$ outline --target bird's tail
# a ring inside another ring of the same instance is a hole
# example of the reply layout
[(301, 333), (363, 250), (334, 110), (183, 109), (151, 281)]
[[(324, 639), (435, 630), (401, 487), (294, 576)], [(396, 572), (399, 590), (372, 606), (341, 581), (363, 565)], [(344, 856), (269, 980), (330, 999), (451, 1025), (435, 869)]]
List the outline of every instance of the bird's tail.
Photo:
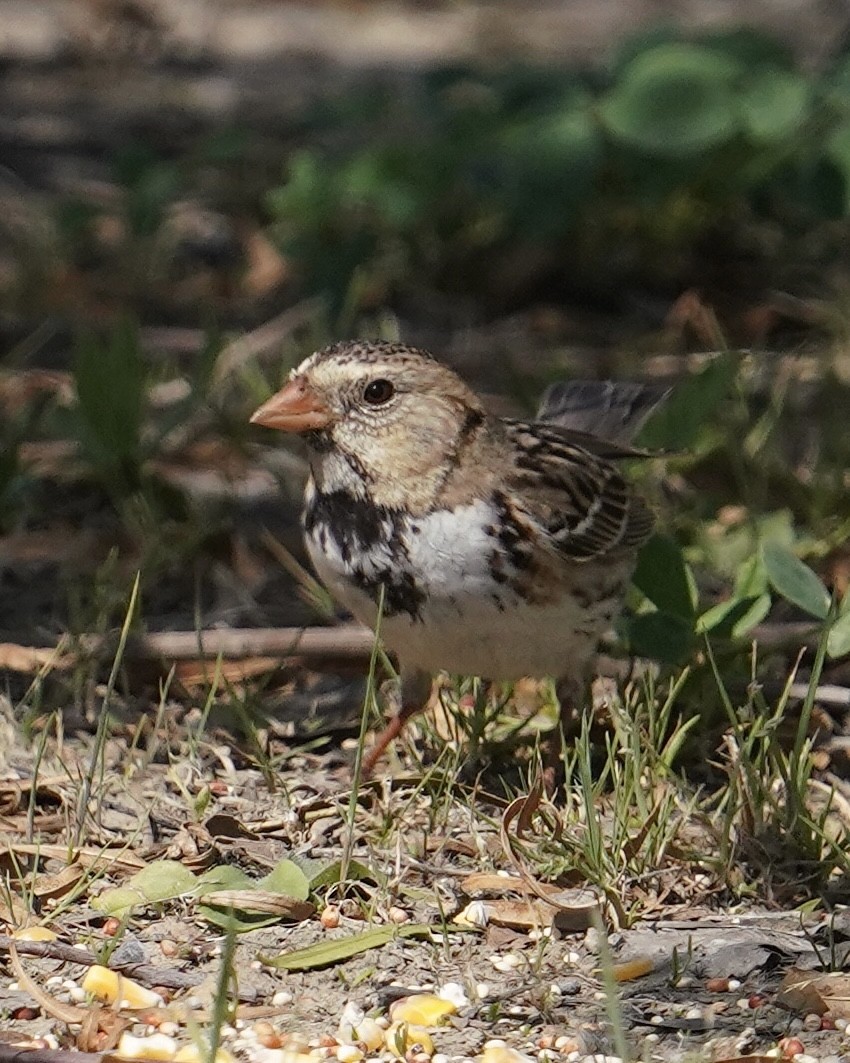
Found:
[(629, 445), (651, 414), (667, 397), (672, 389), (664, 385), (649, 383), (574, 380), (557, 382), (549, 386), (542, 397), (536, 419), (590, 435), (609, 442)]

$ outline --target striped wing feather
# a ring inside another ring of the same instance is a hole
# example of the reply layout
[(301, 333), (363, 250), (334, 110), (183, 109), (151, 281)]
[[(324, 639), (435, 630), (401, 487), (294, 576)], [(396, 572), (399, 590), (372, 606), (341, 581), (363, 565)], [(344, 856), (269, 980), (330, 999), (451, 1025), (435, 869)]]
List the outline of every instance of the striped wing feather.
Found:
[(645, 503), (633, 492), (615, 464), (577, 442), (584, 442), (583, 434), (546, 424), (506, 421), (505, 425), (514, 447), (515, 459), (511, 487), (521, 499), (523, 508), (543, 529), (559, 554), (574, 562), (583, 562), (636, 547), (650, 535), (653, 524), (652, 515)]

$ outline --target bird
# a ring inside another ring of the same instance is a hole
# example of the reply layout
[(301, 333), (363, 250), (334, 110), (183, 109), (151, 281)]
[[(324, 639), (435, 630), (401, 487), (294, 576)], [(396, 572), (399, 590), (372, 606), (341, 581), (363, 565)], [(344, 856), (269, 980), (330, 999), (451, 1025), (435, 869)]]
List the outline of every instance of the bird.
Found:
[[(456, 372), (424, 350), (396, 342), (361, 340), (335, 343), (312, 354), (292, 370), (285, 385), (254, 412), (251, 423), (304, 437), (309, 465), (302, 520), (307, 551), (316, 572), (333, 597), (362, 622), (375, 630), (400, 663), (396, 712), (362, 761), (369, 776), (410, 717), (427, 707), (434, 673), (445, 672), (500, 681), (529, 676), (555, 678), (563, 723), (588, 694), (599, 640), (620, 612), (640, 547), (652, 533), (655, 518), (648, 504), (621, 473), (621, 461), (648, 455), (631, 444), (635, 434), (669, 392), (663, 385), (604, 381), (560, 381), (547, 388), (533, 421), (495, 416)], [(559, 731), (549, 752), (548, 776), (562, 749)]]

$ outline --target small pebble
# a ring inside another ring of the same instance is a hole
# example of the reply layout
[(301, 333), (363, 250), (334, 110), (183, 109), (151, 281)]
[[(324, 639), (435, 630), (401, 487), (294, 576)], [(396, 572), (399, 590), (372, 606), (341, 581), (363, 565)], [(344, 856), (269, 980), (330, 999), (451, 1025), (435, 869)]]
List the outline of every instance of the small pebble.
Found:
[(741, 988), (742, 983), (739, 979), (733, 978), (728, 978), (728, 989), (731, 991), (735, 991)]
[(686, 1011), (684, 1018), (690, 1020), (703, 1019), (704, 1015), (703, 1010), (698, 1006), (694, 1006)]
[(478, 999), (484, 1001), (490, 993), (490, 986), (486, 983), (478, 983), (475, 987), (475, 992)]
[(271, 1003), (273, 1007), (280, 1007), (291, 1003), (293, 999), (293, 995), (289, 992), (284, 990), (280, 990), (273, 995)]
[(573, 996), (578, 994), (581, 989), (581, 982), (576, 978), (567, 978), (560, 982), (561, 993), (564, 995)]
[(821, 1016), (815, 1013), (808, 1013), (803, 1020), (803, 1029), (809, 1032), (821, 1030)]

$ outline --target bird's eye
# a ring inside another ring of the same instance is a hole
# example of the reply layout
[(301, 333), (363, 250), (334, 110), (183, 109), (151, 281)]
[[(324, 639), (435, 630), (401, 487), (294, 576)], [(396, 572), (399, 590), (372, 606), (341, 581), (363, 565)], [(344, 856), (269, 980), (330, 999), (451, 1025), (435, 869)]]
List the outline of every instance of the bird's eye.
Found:
[(367, 404), (375, 406), (383, 405), (391, 399), (395, 390), (393, 384), (387, 379), (380, 378), (373, 380), (366, 385), (363, 394), (363, 399)]

